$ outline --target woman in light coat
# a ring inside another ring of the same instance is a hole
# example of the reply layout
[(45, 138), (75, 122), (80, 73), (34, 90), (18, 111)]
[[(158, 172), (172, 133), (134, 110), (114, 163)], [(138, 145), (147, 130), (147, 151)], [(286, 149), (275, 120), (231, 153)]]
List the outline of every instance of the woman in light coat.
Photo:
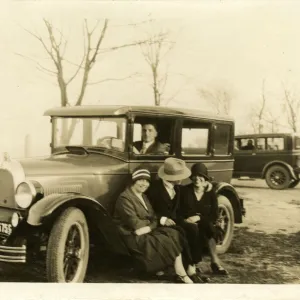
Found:
[(187, 274), (182, 261), (182, 253), (187, 242), (182, 234), (177, 229), (166, 227), (160, 227), (158, 220), (149, 201), (144, 193), (149, 187), (151, 178), (149, 170), (139, 168), (132, 175), (132, 184), (119, 197), (116, 203), (114, 217), (119, 229), (130, 252), (141, 264), (144, 268), (146, 272), (156, 272), (164, 270), (167, 266), (173, 266), (176, 274), (175, 282), (184, 283), (188, 283), (199, 282), (196, 274)]

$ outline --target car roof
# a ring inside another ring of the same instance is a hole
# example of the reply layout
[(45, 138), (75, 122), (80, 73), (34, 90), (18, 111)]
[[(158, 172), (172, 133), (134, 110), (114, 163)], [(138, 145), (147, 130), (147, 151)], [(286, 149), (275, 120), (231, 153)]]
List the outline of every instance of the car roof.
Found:
[(215, 114), (195, 109), (188, 109), (173, 107), (151, 106), (138, 106), (104, 105), (86, 105), (82, 106), (78, 106), (58, 107), (47, 110), (44, 114), (46, 116), (96, 116), (100, 115), (103, 116), (117, 116), (126, 115), (129, 113), (141, 113), (159, 115), (184, 116), (199, 117), (213, 119), (218, 120), (233, 121), (233, 118), (228, 116)]
[(293, 136), (298, 135), (299, 137), (299, 134), (289, 133), (262, 133), (260, 134), (245, 134), (235, 135), (235, 138), (257, 138), (270, 137)]

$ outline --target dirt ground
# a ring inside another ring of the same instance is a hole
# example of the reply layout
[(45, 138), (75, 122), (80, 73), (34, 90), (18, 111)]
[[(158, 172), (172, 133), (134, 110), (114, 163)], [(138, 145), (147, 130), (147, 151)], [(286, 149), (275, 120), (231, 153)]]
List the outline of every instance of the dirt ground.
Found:
[[(230, 277), (223, 277), (211, 276), (212, 283), (236, 283), (240, 284), (249, 283), (255, 284), (300, 283), (300, 254), (299, 250), (300, 240), (300, 187), (281, 191), (270, 190), (262, 180), (250, 181), (232, 180), (233, 184), (244, 201), (247, 212), (243, 224), (236, 226), (234, 240), (228, 252), (220, 257), (230, 274)], [(144, 278), (137, 274), (132, 267), (132, 263), (121, 258), (115, 257), (104, 257), (98, 254), (93, 254), (90, 259), (86, 281), (96, 283), (103, 282), (126, 283), (132, 282), (167, 283), (172, 281), (170, 276), (161, 281), (150, 278)], [(45, 271), (43, 264), (25, 265), (20, 266), (0, 264), (0, 282), (46, 282)], [(209, 258), (205, 257), (201, 267), (210, 277)]]

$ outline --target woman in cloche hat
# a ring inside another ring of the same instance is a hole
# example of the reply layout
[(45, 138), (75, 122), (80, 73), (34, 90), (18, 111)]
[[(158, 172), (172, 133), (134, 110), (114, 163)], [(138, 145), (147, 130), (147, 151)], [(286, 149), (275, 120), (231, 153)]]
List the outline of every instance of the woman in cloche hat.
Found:
[(193, 283), (192, 277), (188, 276), (183, 265), (181, 253), (184, 251), (184, 243), (188, 247), (187, 242), (182, 234), (174, 228), (168, 227), (159, 227), (159, 223), (156, 215), (145, 193), (149, 186), (151, 177), (148, 169), (144, 168), (138, 168), (133, 172), (131, 185), (119, 196), (115, 207), (114, 218), (127, 246), (132, 254), (141, 265), (146, 272), (154, 273), (158, 274), (168, 266), (174, 266), (176, 275), (175, 282), (182, 283)]
[(221, 265), (221, 263), (216, 251), (216, 229), (215, 225), (218, 217), (218, 203), (217, 196), (210, 181), (212, 180), (208, 175), (208, 171), (206, 167), (203, 163), (197, 163), (192, 166), (190, 180), (191, 178), (192, 183), (182, 188), (180, 203), (180, 211), (183, 218), (184, 219), (183, 226), (187, 234), (193, 258), (195, 264), (199, 263), (202, 259), (203, 249), (206, 245), (208, 247), (211, 258), (211, 269), (214, 274), (223, 275), (228, 275), (228, 272)]

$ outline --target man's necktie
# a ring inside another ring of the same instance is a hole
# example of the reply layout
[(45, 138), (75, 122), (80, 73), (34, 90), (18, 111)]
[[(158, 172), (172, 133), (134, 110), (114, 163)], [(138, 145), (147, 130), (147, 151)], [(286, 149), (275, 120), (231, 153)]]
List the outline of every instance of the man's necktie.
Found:
[(140, 154), (145, 154), (147, 149), (147, 147), (145, 143), (143, 143), (142, 150), (141, 148)]

